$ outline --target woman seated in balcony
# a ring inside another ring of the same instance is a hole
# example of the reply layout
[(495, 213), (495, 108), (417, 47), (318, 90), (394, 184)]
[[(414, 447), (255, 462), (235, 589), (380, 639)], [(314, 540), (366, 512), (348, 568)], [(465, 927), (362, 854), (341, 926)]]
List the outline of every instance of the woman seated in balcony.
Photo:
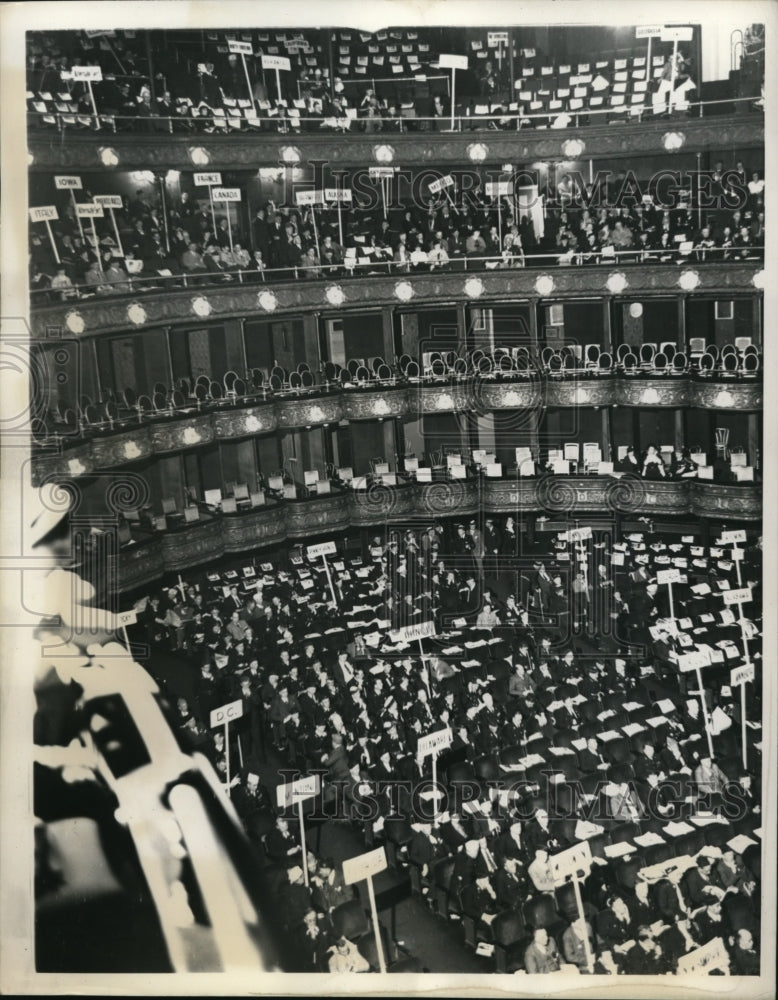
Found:
[(643, 461), (641, 474), (643, 478), (656, 480), (668, 478), (663, 461), (657, 448), (654, 444), (650, 444)]
[(675, 448), (671, 459), (670, 470), (671, 478), (677, 479), (686, 478), (696, 478), (697, 474), (697, 467), (690, 457), (689, 448)]
[(641, 470), (641, 465), (638, 459), (634, 446), (629, 446), (624, 457), (618, 460), (615, 466), (615, 470), (620, 472), (627, 473), (639, 474)]

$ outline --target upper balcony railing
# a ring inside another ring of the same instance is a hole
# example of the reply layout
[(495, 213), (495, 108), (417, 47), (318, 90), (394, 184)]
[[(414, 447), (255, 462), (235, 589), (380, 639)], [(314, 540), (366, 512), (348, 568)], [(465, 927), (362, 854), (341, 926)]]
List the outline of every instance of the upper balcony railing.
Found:
[[(86, 170), (118, 169), (203, 169), (302, 163), (323, 157), (335, 164), (361, 165), (368, 163), (441, 166), (450, 164), (547, 160), (576, 160), (595, 156), (622, 159), (634, 156), (760, 146), (764, 144), (764, 113), (751, 97), (691, 103), (686, 110), (663, 114), (610, 107), (556, 117), (545, 114), (511, 112), (455, 115), (452, 128), (451, 118), (365, 119), (280, 116), (236, 118), (208, 113), (194, 118), (136, 117), (32, 112), (28, 115), (28, 145), (31, 170), (67, 167)], [(150, 141), (138, 142), (139, 134)]]

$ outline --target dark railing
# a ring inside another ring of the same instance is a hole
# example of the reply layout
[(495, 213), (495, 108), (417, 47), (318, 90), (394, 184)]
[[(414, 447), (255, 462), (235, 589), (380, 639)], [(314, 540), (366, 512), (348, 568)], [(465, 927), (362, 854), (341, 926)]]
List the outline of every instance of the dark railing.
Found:
[(357, 259), (337, 264), (307, 264), (258, 270), (236, 268), (214, 271), (205, 270), (166, 275), (123, 275), (103, 284), (71, 284), (64, 288), (31, 288), (32, 306), (75, 299), (124, 295), (154, 290), (235, 283), (272, 284), (279, 282), (392, 275), (399, 276), (435, 272), (519, 269), (523, 267), (623, 265), (648, 264), (695, 264), (758, 261), (764, 258), (764, 247), (749, 245), (728, 247), (698, 248), (683, 253), (676, 248), (632, 249), (607, 253), (601, 249), (568, 251), (562, 253), (482, 256), (478, 255), (450, 255), (446, 263), (432, 263), (419, 257), (418, 263), (413, 263), (413, 254), (409, 253), (407, 261), (386, 260), (363, 262)]
[(27, 110), (28, 128), (56, 129), (61, 131), (89, 129), (104, 134), (124, 131), (145, 132), (223, 134), (270, 131), (286, 134), (313, 133), (325, 130), (337, 133), (361, 130), (376, 134), (428, 130), (461, 132), (484, 129), (517, 130), (538, 127), (562, 128), (630, 121), (638, 123), (660, 117), (706, 117), (717, 109), (735, 105), (740, 113), (751, 108), (763, 115), (763, 109), (754, 107), (757, 96), (690, 102), (669, 111), (665, 108), (659, 115), (654, 113), (647, 93), (645, 105), (614, 105), (572, 110), (561, 109), (527, 113), (500, 108), (481, 113), (456, 110), (452, 121), (451, 115), (431, 117), (420, 115), (377, 118), (291, 114), (285, 109), (268, 114), (267, 110), (253, 108), (248, 116), (239, 114), (214, 114), (210, 107), (205, 114), (192, 114), (188, 105), (186, 114), (161, 116), (152, 111), (143, 115), (128, 115), (99, 111), (97, 115), (84, 109), (62, 111), (53, 106), (45, 111)]

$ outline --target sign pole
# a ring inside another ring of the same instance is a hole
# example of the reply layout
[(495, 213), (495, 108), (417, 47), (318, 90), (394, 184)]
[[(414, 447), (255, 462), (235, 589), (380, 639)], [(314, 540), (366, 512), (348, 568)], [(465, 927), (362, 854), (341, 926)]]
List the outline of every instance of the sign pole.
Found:
[(418, 641), (420, 656), (425, 672), (425, 680), (429, 697), (432, 698), (431, 685), (431, 679), (429, 665), (423, 647), (422, 639), (420, 637)]
[(212, 217), (213, 232), (214, 240), (216, 237), (216, 231), (217, 231), (215, 215), (215, 209), (213, 197), (212, 192), (212, 188), (209, 184), (209, 197), (211, 209)]
[(454, 130), (455, 116), (455, 88), (456, 70), (452, 65), (451, 72), (451, 120), (450, 127), (452, 131)]
[(86, 80), (87, 84), (94, 115), (96, 121), (94, 122), (99, 129), (99, 118), (94, 96), (91, 80)]
[(333, 602), (337, 607), (337, 598), (335, 592), (330, 569), (327, 559), (326, 554), (322, 553), (322, 559), (328, 582), (329, 587)]
[(366, 878), (376, 944), (376, 948), (379, 962), (379, 969), (382, 974), (386, 974), (386, 966), (381, 938), (372, 879), (372, 875), (368, 875)]
[(279, 103), (282, 99), (281, 86), (280, 69), (276, 67), (275, 73), (276, 71), (277, 93), (277, 99)]
[(114, 231), (119, 248), (120, 251), (123, 257), (124, 255), (124, 251), (115, 215), (113, 208), (109, 206), (109, 211)]
[(226, 779), (227, 793), (228, 797), (231, 797), (230, 779), (230, 758), (229, 735), (229, 721), (227, 718), (224, 725), (225, 750), (226, 760)]
[(711, 724), (708, 712), (708, 709), (704, 691), (700, 666), (698, 663), (695, 667), (698, 687), (698, 693), (703, 713), (707, 739), (710, 756), (714, 757), (714, 751), (711, 732)]
[(741, 701), (741, 729), (742, 751), (742, 758), (743, 768), (747, 769), (747, 731), (746, 708), (746, 680), (744, 678), (740, 685)]
[(303, 799), (298, 799), (298, 813), (300, 829), (304, 881), (307, 888), (309, 885), (309, 876), (307, 858), (307, 852), (305, 830), (303, 810)]
[(340, 181), (338, 177), (336, 177), (337, 210), (338, 214), (339, 239), (340, 245), (343, 246), (342, 212), (340, 194)]
[(75, 197), (75, 193), (73, 188), (71, 188), (70, 191), (73, 204), (74, 210), (76, 214), (77, 221), (82, 241), (85, 241), (83, 226), (82, 224), (80, 215), (78, 213), (78, 203)]
[(94, 217), (90, 218), (92, 235), (94, 242), (94, 251), (97, 257), (98, 265), (101, 272), (103, 271), (101, 254), (100, 256), (98, 249), (99, 244), (98, 242)]
[(241, 52), (241, 57), (248, 90), (248, 97), (255, 115), (256, 115), (256, 107), (254, 100), (249, 74), (246, 61), (245, 54)]
[(225, 207), (226, 214), (228, 225), (228, 235), (230, 246), (232, 252), (234, 248), (233, 243), (233, 238), (232, 234), (230, 212), (228, 203)]
[(60, 264), (61, 260), (58, 251), (54, 238), (50, 223), (46, 218), (45, 223), (49, 238), (52, 249), (57, 263)]
[(672, 582), (668, 581), (667, 585), (668, 589), (668, 593), (670, 612), (670, 616), (673, 622), (676, 620), (674, 610), (673, 593), (672, 586)]
[(180, 591), (183, 601), (187, 600), (186, 599), (186, 595), (184, 586), (180, 573), (178, 576), (178, 588)]
[[(311, 212), (314, 232), (317, 254), (320, 264), (321, 262), (321, 256), (319, 240), (318, 229), (316, 222), (315, 210), (315, 206), (312, 202), (311, 207)], [(329, 570), (328, 572), (328, 579), (329, 577)], [(326, 565), (326, 558), (325, 563)]]
[(648, 35), (647, 58), (647, 64), (645, 78), (647, 82), (650, 81), (651, 75), (651, 59), (652, 39), (652, 35)]
[(579, 880), (576, 873), (572, 879), (577, 907), (579, 916), (583, 924), (584, 936), (584, 945), (587, 967), (590, 971), (593, 969), (594, 963), (588, 933), (586, 929), (586, 923), (581, 894)]
[(671, 89), (668, 100), (668, 110), (672, 112), (674, 105), (674, 97), (676, 74), (676, 61), (678, 46), (678, 41), (677, 37), (674, 37), (673, 42), (673, 49), (671, 71)]
[(433, 827), (437, 827), (439, 825), (438, 820), (438, 807), (437, 784), (437, 762), (438, 754), (436, 750), (432, 755), (432, 772), (433, 794), (433, 818), (432, 823)]

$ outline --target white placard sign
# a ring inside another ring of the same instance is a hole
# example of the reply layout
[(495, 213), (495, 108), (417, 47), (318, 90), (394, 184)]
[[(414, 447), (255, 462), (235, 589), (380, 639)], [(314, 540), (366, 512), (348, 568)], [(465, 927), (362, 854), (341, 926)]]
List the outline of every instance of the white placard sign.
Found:
[(441, 54), (438, 61), (438, 65), (441, 69), (445, 68), (459, 70), (468, 70), (468, 56), (449, 54)]
[(351, 189), (324, 188), (324, 197), (326, 201), (338, 201), (348, 203), (352, 203), (352, 193)]
[(57, 175), (55, 178), (55, 187), (59, 190), (65, 190), (69, 189), (78, 190), (82, 190), (82, 181), (79, 176), (67, 175)]
[(103, 79), (101, 67), (97, 66), (73, 66), (71, 72), (71, 78), (73, 81), (92, 82), (99, 82)]
[(333, 540), (313, 545), (307, 546), (307, 555), (309, 559), (316, 559), (323, 556), (336, 554), (336, 546)]
[(549, 858), (550, 870), (556, 886), (564, 883), (568, 877), (573, 876), (582, 871), (587, 875), (591, 869), (592, 859), (590, 846), (588, 841), (583, 841)]
[(253, 50), (251, 42), (229, 40), (228, 43), (228, 49), (230, 53), (250, 56), (253, 55)]
[(41, 207), (30, 208), (29, 211), (30, 220), (33, 222), (50, 221), (54, 221), (58, 220), (58, 212), (56, 206), (39, 206)]
[(291, 71), (291, 64), (289, 58), (273, 55), (262, 55), (262, 68), (265, 69)]
[(710, 653), (706, 650), (695, 650), (688, 653), (678, 655), (678, 667), (681, 672), (688, 672), (710, 665)]
[(119, 612), (116, 617), (117, 627), (126, 627), (135, 624), (137, 621), (137, 612), (134, 610), (127, 610), (129, 611)]
[(661, 36), (663, 30), (661, 26), (640, 26), (636, 28), (636, 38), (641, 39), (639, 38), (657, 37)]
[(212, 710), (210, 714), (210, 727), (213, 728), (226, 725), (227, 723), (235, 721), (243, 716), (243, 702), (241, 698)]
[(743, 544), (746, 542), (746, 531), (743, 529), (738, 530), (722, 531), (719, 541), (725, 545), (726, 543)]
[(389, 633), (394, 642), (408, 642), (418, 640), (436, 635), (435, 621), (427, 621), (393, 630)]
[(417, 752), (419, 757), (423, 758), (430, 754), (439, 752), (451, 746), (453, 739), (453, 733), (451, 728), (446, 728), (419, 738), (417, 746)]
[(386, 166), (374, 167), (372, 166), (368, 168), (370, 179), (377, 179), (389, 177), (393, 177), (398, 168), (391, 166)]
[(430, 192), (437, 193), (443, 189), (454, 185), (454, 180), (451, 175), (447, 175), (434, 181), (430, 182), (429, 187)]
[(241, 202), (241, 192), (239, 188), (234, 188), (220, 187), (221, 186), (212, 188), (212, 196), (214, 200), (228, 202)]
[(388, 867), (384, 846), (374, 850), (343, 861), (342, 867), (344, 881), (347, 886), (384, 871)]
[(206, 186), (221, 185), (222, 181), (221, 173), (217, 172), (201, 172), (199, 173), (194, 173), (194, 182), (195, 186)]
[(677, 966), (678, 975), (709, 975), (711, 971), (715, 969), (728, 975), (730, 970), (730, 964), (728, 952), (721, 937), (717, 937), (705, 945), (692, 951), (678, 959)]
[(660, 33), (660, 37), (663, 42), (688, 42), (693, 40), (693, 28), (690, 26), (682, 26), (680, 27), (663, 27)]
[(728, 606), (750, 602), (752, 598), (750, 587), (745, 587), (724, 591), (722, 595), (724, 600), (724, 604)]
[(81, 218), (104, 218), (104, 211), (102, 205), (90, 203), (78, 203), (76, 207), (77, 216)]
[(512, 181), (487, 181), (485, 185), (485, 189), (487, 196), (491, 197), (500, 196), (510, 196), (512, 193)]
[(298, 206), (302, 206), (320, 204), (323, 200), (321, 191), (299, 191), (295, 193), (295, 201)]
[(93, 197), (93, 203), (103, 206), (104, 208), (121, 209), (123, 208), (123, 203), (121, 195), (97, 195)]
[(753, 681), (755, 677), (755, 669), (753, 664), (745, 664), (731, 669), (730, 674), (730, 686), (733, 687)]
[(681, 572), (676, 568), (670, 568), (672, 569), (658, 570), (656, 574), (656, 580), (658, 584), (681, 583)]
[(281, 810), (315, 797), (319, 794), (320, 786), (320, 775), (310, 775), (291, 782), (284, 783), (277, 786), (277, 805)]
[(487, 43), (489, 47), (495, 47), (502, 43), (508, 44), (509, 38), (509, 33), (506, 31), (489, 31), (487, 34)]

